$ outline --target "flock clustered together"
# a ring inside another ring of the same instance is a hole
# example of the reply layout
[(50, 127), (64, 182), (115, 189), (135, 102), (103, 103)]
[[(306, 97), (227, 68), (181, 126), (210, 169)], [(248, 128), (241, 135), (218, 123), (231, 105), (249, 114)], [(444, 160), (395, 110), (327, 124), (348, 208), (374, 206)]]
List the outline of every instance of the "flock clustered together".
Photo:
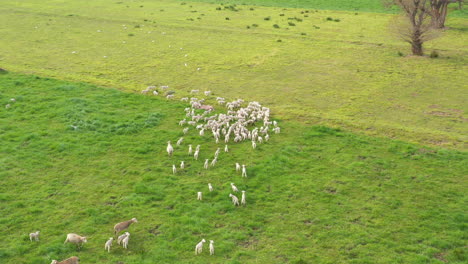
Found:
[[(179, 121), (179, 125), (184, 127), (182, 131), (185, 136), (191, 129), (196, 130), (200, 137), (204, 137), (206, 132), (211, 134), (217, 145), (221, 139), (225, 142), (224, 152), (229, 153), (228, 143), (232, 142), (236, 143), (248, 140), (252, 141), (252, 148), (255, 150), (258, 142), (260, 144), (269, 141), (269, 132), (280, 133), (280, 128), (276, 121), (270, 121), (270, 109), (257, 102), (250, 102), (244, 107), (244, 100), (238, 99), (227, 103), (223, 97), (216, 97), (217, 105), (224, 105), (228, 110), (224, 113), (213, 113), (215, 107), (205, 104), (206, 99), (182, 97), (181, 101), (190, 103), (190, 107), (185, 108), (185, 118)], [(212, 159), (205, 159), (203, 166), (204, 169), (209, 169), (217, 164), (221, 148), (217, 148)], [(231, 192), (229, 195), (234, 206), (246, 205), (246, 191), (242, 190), (241, 200)], [(188, 146), (188, 155), (193, 155), (193, 160), (198, 161), (201, 146), (197, 145), (194, 151), (191, 143)], [(235, 168), (236, 172), (241, 172), (242, 177), (247, 178), (247, 169), (245, 164), (236, 163)], [(200, 254), (206, 240), (202, 239), (195, 247), (195, 255)], [(168, 140), (166, 150), (170, 158), (174, 153), (174, 148)], [(214, 241), (210, 239), (210, 255), (214, 255)], [(240, 192), (234, 183), (230, 183), (231, 187), (233, 193)], [(203, 192), (197, 191), (197, 200), (203, 201)], [(181, 146), (184, 141), (183, 136), (176, 141), (176, 146)], [(151, 86), (141, 92), (145, 94), (151, 91), (156, 86)], [(177, 167), (175, 163), (172, 166), (172, 173), (177, 174)], [(179, 166), (182, 171), (185, 167), (185, 161), (181, 161)], [(213, 192), (213, 185), (208, 182), (208, 191)], [(191, 90), (189, 94), (199, 94), (200, 90)], [(212, 91), (204, 91), (204, 96), (211, 96)], [(256, 125), (260, 123), (260, 128)]]

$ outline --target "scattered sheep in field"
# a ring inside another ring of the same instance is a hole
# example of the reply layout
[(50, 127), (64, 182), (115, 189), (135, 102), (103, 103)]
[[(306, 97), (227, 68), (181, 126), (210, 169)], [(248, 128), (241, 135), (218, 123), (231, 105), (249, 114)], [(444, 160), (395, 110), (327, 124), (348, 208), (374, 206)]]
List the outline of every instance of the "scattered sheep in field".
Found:
[(197, 200), (200, 200), (201, 202), (202, 198), (202, 192), (197, 192)]
[(115, 234), (117, 234), (122, 231), (128, 228), (132, 223), (136, 223), (138, 222), (136, 218), (132, 218), (132, 219), (127, 221), (121, 222), (115, 225), (114, 228)]
[(209, 165), (209, 159), (206, 159), (204, 164), (204, 168), (207, 169), (208, 169)]
[(87, 242), (87, 238), (85, 237), (83, 237), (73, 233), (69, 233), (68, 235), (67, 233), (67, 237), (64, 243), (64, 244), (68, 242), (70, 243), (77, 244), (78, 248), (81, 248), (83, 243), (85, 243)]
[(184, 169), (185, 168), (185, 164), (184, 161), (181, 161), (180, 166), (181, 169)]
[(245, 207), (246, 203), (246, 199), (245, 192), (243, 189), (241, 199), (241, 205), (244, 205)]
[(173, 174), (176, 174), (177, 170), (175, 164), (173, 164), (172, 167)]
[(230, 196), (232, 200), (232, 202), (235, 206), (239, 206), (239, 201), (237, 197), (235, 195), (229, 194), (229, 198)]
[(239, 172), (241, 169), (241, 167), (239, 163), (237, 163), (235, 164), (236, 168), (236, 172)]
[(242, 165), (242, 177), (247, 177), (247, 174), (245, 165)]
[(169, 156), (172, 156), (174, 150), (170, 142), (171, 141), (166, 142), (168, 143), (167, 150)]
[(192, 146), (190, 143), (188, 150), (188, 155), (192, 155)]
[(113, 237), (108, 238), (110, 239), (105, 243), (105, 251), (106, 249), (109, 253), (110, 251), (113, 240)]
[(52, 260), (51, 264), (79, 264), (79, 258), (75, 256), (73, 256), (69, 258), (59, 262), (56, 260)]
[(217, 158), (214, 158), (211, 163), (211, 165), (212, 167), (216, 165), (217, 161)]
[(157, 91), (153, 91), (153, 95), (157, 96), (159, 93)]
[(183, 138), (182, 136), (176, 143), (177, 146), (180, 146), (184, 139)]
[(130, 233), (126, 232), (125, 233), (119, 236), (117, 240), (117, 244), (120, 245), (122, 241), (122, 240)]
[(194, 159), (197, 160), (198, 160), (199, 152), (197, 149), (194, 154)]
[(213, 190), (212, 184), (210, 183), (208, 183), (208, 187), (210, 192), (214, 191)]
[(183, 132), (185, 136), (188, 132), (189, 128), (187, 127), (183, 129)]
[(123, 248), (127, 249), (129, 241), (130, 235), (130, 233), (126, 232), (127, 235), (126, 236), (122, 241), (122, 244)]
[(204, 92), (205, 96), (207, 96), (211, 95), (211, 91), (206, 91)]
[(238, 192), (238, 188), (233, 184), (235, 183), (231, 183), (231, 187), (233, 191), (234, 192)]
[(34, 241), (39, 241), (39, 235), (40, 231), (35, 231), (37, 232), (31, 233), (30, 232), (29, 236), (31, 243), (34, 239)]
[(227, 152), (229, 152), (228, 145), (225, 145), (224, 151)]
[(195, 250), (195, 255), (201, 254), (202, 252), (203, 247), (203, 243), (207, 242), (204, 240), (206, 239), (203, 239), (196, 245)]
[(209, 251), (210, 249), (210, 255), (214, 255), (215, 251), (214, 246), (214, 241), (212, 240), (210, 240)]

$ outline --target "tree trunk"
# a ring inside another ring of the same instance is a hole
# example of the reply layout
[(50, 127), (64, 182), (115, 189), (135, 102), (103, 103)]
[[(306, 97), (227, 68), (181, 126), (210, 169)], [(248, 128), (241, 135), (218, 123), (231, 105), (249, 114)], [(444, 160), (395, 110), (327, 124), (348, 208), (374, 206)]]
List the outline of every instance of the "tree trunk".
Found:
[(440, 29), (446, 28), (445, 27), (445, 22), (447, 14), (448, 8), (448, 4), (451, 2), (447, 0), (444, 1), (440, 0), (439, 2), (435, 2), (435, 0), (431, 5), (431, 9), (432, 24), (435, 28)]
[(421, 32), (418, 30), (416, 30), (413, 34), (411, 43), (412, 47), (412, 51), (413, 55), (418, 56), (423, 56), (423, 42), (421, 39)]

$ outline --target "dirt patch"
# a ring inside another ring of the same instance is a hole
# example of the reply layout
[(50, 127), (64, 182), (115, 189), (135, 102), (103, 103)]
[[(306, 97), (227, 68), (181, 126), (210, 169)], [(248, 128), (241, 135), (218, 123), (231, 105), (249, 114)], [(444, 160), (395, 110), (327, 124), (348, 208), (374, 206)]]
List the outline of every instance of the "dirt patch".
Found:
[(435, 258), (441, 261), (447, 263), (448, 261), (443, 257), (447, 254), (446, 253), (440, 252), (439, 253), (435, 253), (434, 255), (434, 259)]
[(160, 225), (156, 225), (155, 227), (148, 230), (149, 233), (154, 235), (156, 236), (160, 234), (162, 232), (160, 231), (159, 230)]
[(249, 239), (249, 240), (238, 243), (238, 245), (244, 247), (244, 248), (253, 249), (255, 250), (256, 249), (258, 244), (258, 240), (254, 238), (253, 238)]

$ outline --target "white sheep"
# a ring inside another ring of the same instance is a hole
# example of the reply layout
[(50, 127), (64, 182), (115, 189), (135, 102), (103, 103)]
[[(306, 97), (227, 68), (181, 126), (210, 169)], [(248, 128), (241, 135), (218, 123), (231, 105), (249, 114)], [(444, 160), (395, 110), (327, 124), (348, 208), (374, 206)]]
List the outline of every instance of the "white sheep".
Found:
[(6, 110), (7, 109), (11, 107), (11, 106), (12, 105), (8, 104), (6, 105), (5, 106)]
[(122, 240), (130, 233), (126, 232), (125, 233), (119, 236), (117, 240), (117, 244), (120, 245), (122, 241)]
[(198, 90), (191, 90), (191, 92), (189, 93), (194, 94), (199, 92), (199, 90)]
[(184, 161), (181, 161), (180, 166), (181, 169), (184, 169), (185, 168), (185, 164)]
[(256, 142), (254, 141), (252, 141), (252, 148), (255, 149), (256, 149)]
[(247, 174), (245, 165), (242, 165), (242, 177), (247, 177)]
[(69, 258), (59, 262), (56, 260), (52, 260), (51, 264), (79, 264), (79, 258), (75, 256), (73, 256)]
[(15, 98), (11, 98), (10, 101), (12, 102), (16, 102), (16, 99)]
[(228, 196), (232, 198), (232, 202), (235, 206), (239, 206), (239, 201), (237, 197), (235, 195), (229, 194), (230, 195)]
[(208, 183), (208, 187), (210, 192), (214, 191), (213, 190), (212, 184), (210, 183)]
[(195, 255), (201, 254), (202, 252), (203, 247), (203, 243), (207, 242), (204, 240), (206, 239), (203, 239), (196, 245), (195, 250)]
[(172, 156), (174, 150), (172, 146), (170, 141), (166, 142), (168, 143), (167, 150), (169, 156)]
[(207, 96), (211, 95), (211, 91), (204, 91), (205, 96)]
[(188, 97), (184, 97), (179, 100), (183, 102), (188, 102), (189, 98), (188, 100)]
[(182, 136), (176, 143), (177, 146), (180, 146), (184, 139)]
[(245, 207), (246, 203), (246, 199), (245, 192), (243, 189), (241, 199), (241, 205), (244, 205)]
[(157, 91), (153, 91), (153, 95), (157, 96), (159, 93)]
[(217, 158), (214, 158), (211, 163), (211, 165), (212, 167), (216, 165), (217, 161)]
[(199, 152), (197, 149), (194, 154), (195, 161), (196, 160), (198, 160)]
[(183, 129), (183, 134), (186, 135), (188, 133), (189, 129), (189, 127), (187, 127)]
[(136, 223), (138, 222), (136, 218), (131, 218), (133, 219), (122, 222), (119, 223), (114, 226), (114, 234), (116, 235), (120, 232), (128, 228), (132, 223)]
[(214, 246), (214, 241), (212, 240), (210, 240), (209, 251), (210, 249), (210, 255), (214, 255), (215, 251)]
[(190, 143), (188, 150), (188, 155), (192, 155), (192, 146)]
[(73, 233), (69, 233), (68, 235), (67, 233), (67, 237), (64, 243), (64, 244), (68, 242), (71, 243), (77, 244), (78, 248), (81, 248), (83, 243), (85, 243), (87, 242), (87, 238), (85, 237), (83, 237)]
[(231, 187), (233, 191), (234, 192), (238, 192), (238, 188), (233, 184), (235, 183), (231, 183)]
[(174, 95), (172, 94), (168, 95), (167, 94), (166, 99), (169, 99), (167, 100), (174, 98)]
[(235, 164), (236, 168), (236, 172), (239, 172), (241, 169), (241, 167), (239, 163), (237, 163)]
[(174, 174), (176, 174), (177, 170), (176, 166), (175, 165), (174, 163), (172, 166), (173, 175)]
[(220, 152), (220, 148), (217, 148), (216, 153), (215, 151), (214, 157), (217, 158)]
[(204, 164), (204, 168), (207, 169), (208, 169), (209, 163), (209, 159), (206, 159)]
[(197, 151), (201, 150), (200, 149), (200, 145), (197, 145), (196, 150)]
[(110, 239), (105, 243), (105, 251), (106, 249), (109, 253), (110, 251), (113, 240), (113, 237), (108, 238)]
[(200, 200), (201, 202), (202, 198), (202, 192), (197, 192), (197, 200)]
[(39, 235), (40, 231), (35, 231), (37, 232), (31, 233), (29, 235), (30, 241), (32, 242), (34, 238), (34, 241), (39, 241)]
[(224, 151), (227, 152), (229, 152), (228, 145), (225, 145)]
[(130, 235), (130, 233), (126, 232), (126, 237), (122, 240), (122, 244), (123, 248), (127, 249), (129, 241)]

